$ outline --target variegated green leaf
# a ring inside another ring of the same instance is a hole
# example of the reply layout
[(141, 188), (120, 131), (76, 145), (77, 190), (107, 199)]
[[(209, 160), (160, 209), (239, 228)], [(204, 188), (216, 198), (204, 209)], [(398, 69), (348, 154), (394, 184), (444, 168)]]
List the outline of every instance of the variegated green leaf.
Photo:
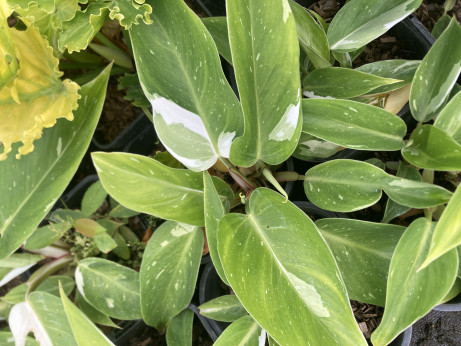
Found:
[(77, 289), (76, 296), (76, 302), (80, 310), (91, 320), (95, 323), (115, 328), (119, 328), (108, 316), (99, 311), (95, 308), (89, 303), (85, 300)]
[(242, 317), (248, 314), (247, 312), (240, 302), (236, 295), (224, 295), (217, 298), (211, 300), (203, 304), (198, 307), (200, 314), (214, 320), (228, 322), (233, 322)]
[(192, 298), (195, 289), (204, 241), (202, 230), (198, 227), (192, 226), (171, 221), (167, 221), (156, 230), (150, 240), (144, 253), (140, 272), (141, 290), (141, 308), (144, 321), (148, 324), (162, 331), (170, 319), (188, 306)]
[(414, 75), (421, 61), (417, 60), (403, 60), (395, 59), (393, 60), (389, 60), (379, 61), (363, 65), (357, 68), (356, 71), (358, 71), (386, 78), (391, 78), (401, 80), (401, 82), (389, 85), (384, 85), (373, 90), (369, 93), (375, 94), (384, 93), (399, 89), (412, 82)]
[(192, 346), (192, 338), (193, 324), (194, 312), (188, 309), (185, 309), (180, 313), (172, 318), (170, 323), (168, 325), (166, 334), (167, 346)]
[(198, 17), (192, 12), (182, 0), (158, 0), (151, 3), (153, 10), (153, 25), (140, 24), (132, 27), (130, 31), (137, 69), (142, 87), (153, 108), (153, 119), (158, 137), (170, 153), (192, 171), (202, 171), (212, 166), (219, 157), (229, 157), (230, 146), (234, 137), (243, 134), (243, 118), (241, 108), (235, 95), (226, 81), (216, 47), (212, 37)]
[(228, 206), (224, 207), (211, 177), (208, 172), (203, 172), (204, 188), (204, 203), (205, 225), (208, 247), (213, 264), (218, 274), (223, 282), (228, 283), (223, 270), (220, 258), (219, 259), (217, 240), (218, 224), (220, 220), (229, 210)]
[(29, 296), (27, 301), (15, 305), (12, 309), (9, 316), (9, 326), (13, 334), (16, 345), (24, 345), (27, 335), (32, 331), (36, 340), (42, 345), (50, 346), (55, 345), (78, 346), (60, 299), (50, 294), (43, 292), (32, 292)]
[[(0, 332), (0, 344), (4, 346), (14, 346), (16, 345), (14, 339), (14, 337), (12, 333), (8, 331), (4, 331)], [(25, 341), (25, 346), (40, 346), (32, 337), (28, 336)]]
[(461, 41), (461, 27), (454, 17), (450, 24), (431, 48), (422, 61), (416, 72), (412, 85), (410, 96), (410, 108), (415, 119), (421, 122), (425, 122), (435, 117), (441, 110), (447, 101), (451, 91), (461, 71), (461, 45), (457, 44)]
[(313, 136), (303, 131), (301, 134), (299, 142), (293, 156), (299, 159), (307, 161), (311, 160), (315, 158), (327, 158), (331, 156), (340, 150), (340, 146)]
[(293, 1), (289, 0), (290, 7), (291, 7), (296, 24), (299, 41), (302, 48), (316, 68), (323, 68), (331, 66), (330, 60), (330, 52), (327, 37), (322, 27), (318, 24), (307, 10)]
[(305, 174), (304, 188), (306, 195), (311, 202), (324, 209), (345, 212), (349, 212), (362, 209), (375, 203), (380, 199), (383, 190), (397, 203), (416, 208), (427, 208), (446, 203), (452, 195), (449, 191), (439, 186), (423, 182), (419, 182), (392, 176), (372, 164), (351, 160), (333, 160), (313, 167)]
[(456, 171), (461, 170), (461, 144), (457, 143), (455, 140), (442, 130), (432, 125), (422, 125), (413, 132), (406, 146), (402, 151), (403, 157), (410, 163), (418, 167), (435, 170), (444, 171)]
[(251, 316), (246, 316), (239, 319), (230, 325), (219, 337), (214, 344), (216, 346), (239, 345), (240, 346), (260, 346), (265, 344), (266, 337), (266, 333)]
[(303, 85), (304, 95), (311, 98), (322, 97), (346, 99), (361, 95), (369, 92), (383, 85), (393, 84), (401, 82), (399, 79), (386, 78), (362, 72), (348, 68), (336, 67), (331, 67), (314, 70), (303, 80)]
[(61, 288), (60, 290), (63, 307), (74, 336), (79, 345), (97, 346), (114, 345), (103, 333), (103, 332), (96, 327), (91, 320), (72, 303)]
[[(389, 223), (393, 219), (408, 212), (412, 208), (405, 206), (401, 205), (389, 198), (387, 202), (382, 222)], [(415, 167), (408, 165), (401, 161), (397, 171), (396, 176), (399, 177), (416, 181), (422, 181), (422, 178), (419, 172)]]
[(302, 119), (300, 115), (301, 97), (299, 70), (299, 47), (295, 22), (287, 0), (271, 0), (262, 2), (257, 0), (230, 0), (226, 2), (230, 43), (236, 79), (245, 120), (245, 130), (243, 136), (233, 141), (229, 159), (238, 166), (251, 166), (260, 160), (270, 164), (279, 164), (286, 160), (295, 149), (300, 135)]
[(0, 188), (0, 235), (0, 258), (4, 258), (16, 250), (32, 233), (61, 195), (77, 169), (80, 162), (87, 149), (99, 118), (105, 96), (105, 92), (110, 71), (108, 67), (99, 77), (82, 87), (79, 107), (75, 114), (75, 119), (71, 122), (60, 120), (53, 128), (46, 130), (42, 138), (35, 143), (34, 153), (17, 160), (12, 156), (0, 163), (0, 174), (2, 181)]
[(423, 267), (427, 265), (449, 251), (461, 245), (461, 215), (460, 211), (461, 199), (461, 188), (459, 185), (452, 198), (448, 204), (436, 226), (430, 245), (430, 249), (423, 265)]
[(456, 250), (452, 251), (425, 268), (420, 270), (420, 266), (426, 257), (429, 250), (430, 242), (435, 226), (425, 218), (421, 218), (414, 221), (405, 232), (397, 245), (390, 264), (385, 309), (382, 321), (372, 335), (373, 345), (380, 346), (388, 345), (399, 334), (427, 313), (443, 299), (450, 290), (456, 278), (458, 263)]
[(128, 320), (141, 318), (140, 298), (139, 289), (139, 273), (134, 270), (111, 261), (99, 258), (88, 257), (80, 262), (75, 272), (75, 278), (78, 290), (86, 300), (98, 310), (103, 313), (111, 317), (123, 320)]
[(14, 50), (14, 46), (12, 38), (8, 28), (9, 28), (7, 19), (11, 14), (13, 10), (4, 2), (0, 4), (0, 51), (2, 52), (2, 56), (0, 58), (0, 89), (8, 85), (14, 81), (17, 77), (19, 72), (19, 63), (16, 58), (16, 54)]
[(344, 344), (367, 345), (358, 328), (349, 305), (348, 296), (332, 254), (313, 223), (303, 212), (289, 202), (285, 203), (281, 195), (268, 189), (258, 188), (251, 194), (247, 208), (247, 215), (239, 214), (229, 214), (224, 216), (219, 223), (218, 239), (218, 248), (226, 276), (232, 288), (242, 304), (250, 314), (278, 343), (283, 345), (318, 344)]
[(386, 287), (389, 267), (392, 255), (397, 244), (406, 228), (395, 225), (389, 225), (349, 219), (321, 219), (316, 221), (316, 225), (333, 253), (340, 271), (350, 298), (361, 302), (380, 306), (384, 306), (386, 295)]
[(403, 120), (391, 113), (379, 108), (357, 102), (346, 100), (314, 99), (303, 99), (303, 132), (310, 134), (332, 143), (349, 148), (364, 150), (382, 151), (386, 150), (390, 151), (402, 149), (404, 145), (403, 137), (406, 135), (406, 126)]
[(227, 17), (207, 17), (202, 19), (202, 21), (213, 38), (218, 50), (222, 57), (226, 59), (232, 65), (232, 58), (230, 48), (228, 32), (227, 23)]
[[(121, 204), (130, 209), (149, 214), (168, 220), (173, 220), (199, 226), (204, 226), (204, 202), (203, 179), (202, 174), (183, 169), (176, 169), (165, 166), (155, 160), (143, 156), (123, 153), (100, 153), (92, 153), (93, 160), (102, 183), (106, 191)], [(218, 178), (214, 177), (213, 179), (220, 197), (225, 205), (233, 196), (232, 191), (228, 185)], [(134, 195), (132, 191), (138, 191)]]
[(81, 203), (81, 210), (84, 216), (88, 217), (92, 215), (103, 203), (107, 197), (107, 193), (104, 189), (100, 181), (96, 181), (86, 190)]
[(328, 33), (328, 40), (332, 50), (341, 51), (352, 51), (361, 47), (383, 34), (418, 8), (423, 0), (389, 0), (385, 1), (373, 0), (351, 0), (345, 4), (335, 16), (332, 21)]
[(436, 120), (434, 126), (442, 130), (449, 136), (455, 140), (461, 146), (461, 92), (458, 92), (442, 110)]

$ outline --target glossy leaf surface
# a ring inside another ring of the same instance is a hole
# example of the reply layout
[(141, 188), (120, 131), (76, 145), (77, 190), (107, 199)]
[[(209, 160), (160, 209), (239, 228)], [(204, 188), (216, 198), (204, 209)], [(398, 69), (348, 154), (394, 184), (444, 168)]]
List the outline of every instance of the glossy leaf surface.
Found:
[(192, 226), (171, 221), (166, 221), (154, 233), (149, 242), (144, 253), (140, 272), (141, 290), (141, 307), (143, 318), (147, 324), (153, 326), (162, 331), (170, 319), (188, 306), (192, 298), (195, 289), (204, 241), (202, 230), (198, 227)]
[(214, 344), (216, 346), (239, 345), (244, 346), (259, 346), (264, 344), (266, 337), (266, 333), (251, 316), (246, 316), (239, 319), (230, 325), (219, 337)]
[(322, 219), (316, 221), (316, 225), (333, 253), (341, 273), (350, 298), (362, 302), (380, 306), (384, 306), (386, 297), (386, 287), (389, 267), (393, 251), (406, 228), (395, 225), (389, 225), (349, 219)]
[(77, 289), (76, 296), (76, 301), (79, 308), (89, 319), (96, 323), (100, 325), (104, 325), (116, 328), (118, 327), (108, 316), (99, 311), (95, 308), (89, 303), (85, 300)]
[(45, 131), (43, 137), (35, 143), (34, 153), (17, 160), (11, 156), (0, 164), (0, 174), (2, 181), (0, 188), (0, 235), (0, 258), (4, 258), (16, 250), (32, 233), (61, 195), (75, 173), (82, 158), (88, 147), (98, 121), (104, 100), (110, 68), (107, 68), (99, 77), (82, 87), (79, 107), (72, 122), (64, 121), (58, 121), (54, 127)]
[(327, 37), (323, 29), (314, 19), (307, 10), (293, 1), (289, 0), (289, 2), (296, 24), (299, 41), (302, 48), (316, 68), (330, 67), (331, 63), (329, 62), (330, 52)]
[(203, 172), (204, 188), (204, 202), (205, 224), (205, 228), (208, 246), (211, 258), (214, 266), (221, 279), (224, 283), (228, 284), (227, 279), (225, 276), (221, 261), (218, 252), (217, 240), (218, 224), (220, 220), (225, 214), (229, 212), (229, 206), (224, 207), (217, 192), (212, 179), (208, 172)]
[(364, 150), (382, 151), (389, 150), (389, 151), (402, 149), (404, 145), (403, 137), (406, 135), (406, 126), (403, 120), (396, 116), (380, 108), (348, 100), (310, 99), (304, 99), (302, 103), (303, 105), (303, 131), (310, 134), (335, 144), (349, 148)]
[(230, 48), (228, 32), (227, 25), (227, 17), (206, 17), (201, 19), (203, 23), (213, 38), (219, 52), (222, 57), (232, 64), (232, 58)]
[(104, 189), (100, 181), (96, 181), (86, 190), (82, 200), (81, 206), (81, 210), (83, 214), (87, 217), (96, 212), (98, 208), (102, 205), (105, 200), (107, 196), (107, 192)]
[(247, 312), (238, 299), (236, 295), (224, 295), (204, 303), (198, 307), (200, 314), (206, 317), (210, 318), (214, 320), (228, 322), (232, 322), (248, 314)]
[(234, 291), (244, 307), (257, 322), (280, 344), (329, 343), (333, 342), (360, 345), (366, 344), (353, 318), (346, 291), (336, 264), (329, 249), (313, 223), (303, 212), (289, 202), (284, 204), (284, 197), (269, 189), (259, 188), (251, 194), (247, 208), (247, 215), (239, 214), (228, 214), (220, 221), (218, 235), (218, 249), (226, 275)]
[(426, 219), (421, 218), (414, 221), (408, 228), (398, 243), (391, 261), (387, 289), (386, 305), (382, 322), (372, 335), (372, 341), (374, 345), (387, 345), (404, 330), (426, 314), (446, 296), (456, 279), (458, 260), (456, 250), (454, 250), (424, 269), (418, 270), (428, 253), (430, 242), (435, 226)]
[(361, 72), (367, 73), (386, 78), (391, 78), (400, 80), (402, 81), (394, 84), (381, 86), (371, 91), (370, 93), (376, 94), (388, 92), (398, 89), (412, 82), (415, 73), (421, 61), (417, 60), (405, 60), (395, 59), (389, 60), (379, 61), (363, 65), (355, 69)]
[(167, 346), (192, 346), (192, 335), (194, 312), (188, 309), (185, 309), (180, 313), (172, 318), (172, 319), (168, 326), (166, 334)]
[(400, 83), (400, 80), (389, 78), (385, 78), (351, 69), (339, 67), (331, 67), (314, 70), (303, 80), (303, 94), (308, 97), (312, 98), (321, 97), (344, 99), (362, 95), (383, 85)]
[(449, 136), (459, 144), (461, 145), (461, 92), (458, 92), (442, 110), (436, 120), (434, 126), (442, 130)]
[[(143, 156), (123, 153), (100, 153), (92, 153), (93, 160), (102, 183), (106, 191), (121, 204), (128, 208), (169, 220), (173, 220), (199, 226), (204, 226), (204, 198), (202, 174), (183, 169), (175, 169), (167, 167), (155, 160)], [(230, 188), (221, 179), (215, 178), (213, 179), (221, 199), (226, 203), (226, 198), (232, 198), (233, 194)], [(136, 194), (131, 193), (136, 190)]]
[(141, 316), (139, 286), (139, 273), (127, 267), (118, 264), (114, 262), (99, 258), (89, 257), (79, 262), (79, 264), (75, 272), (75, 278), (78, 290), (88, 302), (98, 310), (111, 317), (123, 320), (139, 319)]
[(35, 338), (42, 346), (63, 345), (76, 346), (78, 345), (66, 316), (61, 300), (59, 298), (44, 292), (32, 292), (27, 302), (20, 303), (14, 306), (11, 311), (9, 317), (9, 324), (15, 340), (16, 345), (24, 345), (26, 338), (30, 331), (33, 331)]
[(313, 136), (305, 132), (302, 132), (300, 138), (298, 145), (294, 153), (293, 152), (293, 156), (299, 159), (307, 161), (316, 158), (327, 158), (331, 156), (340, 150), (340, 146)]
[(430, 244), (430, 249), (426, 260), (425, 258), (424, 266), (430, 263), (449, 251), (461, 245), (461, 215), (460, 211), (461, 201), (461, 189), (459, 185), (443, 213), (435, 229), (433, 237)]
[(416, 72), (413, 82), (410, 95), (410, 108), (413, 116), (417, 121), (425, 122), (435, 117), (444, 106), (457, 79), (461, 70), (461, 45), (458, 44), (461, 40), (461, 26), (457, 23), (456, 19), (452, 19), (451, 23), (434, 44), (424, 58)]
[(423, 0), (389, 0), (385, 1), (373, 0), (352, 0), (345, 4), (335, 16), (332, 21), (328, 33), (328, 41), (332, 50), (343, 51), (352, 51), (361, 47), (383, 34), (418, 8)]
[(212, 166), (219, 156), (228, 157), (232, 140), (243, 133), (243, 118), (241, 108), (235, 95), (226, 80), (222, 69), (217, 49), (212, 37), (201, 21), (182, 0), (151, 1), (153, 25), (140, 24), (132, 27), (130, 31), (135, 59), (141, 85), (153, 108), (155, 128), (158, 136), (168, 151), (187, 167), (194, 171), (202, 171)]
[(70, 300), (66, 295), (62, 289), (60, 290), (61, 296), (61, 300), (69, 323), (73, 332), (74, 337), (79, 345), (97, 346), (114, 345), (93, 323), (89, 320), (87, 316), (80, 311)]
[(288, 158), (295, 149), (301, 130), (300, 102), (301, 96), (299, 70), (299, 47), (296, 26), (289, 4), (287, 0), (270, 0), (262, 2), (257, 0), (230, 0), (226, 2), (230, 43), (236, 79), (245, 120), (245, 128), (243, 136), (238, 138), (232, 143), (230, 159), (235, 165), (248, 167), (260, 160), (270, 164), (279, 164)]
[(402, 151), (403, 157), (410, 163), (418, 167), (435, 170), (444, 171), (454, 171), (461, 170), (461, 144), (458, 143), (443, 131), (432, 125), (423, 125), (412, 133), (408, 145)]

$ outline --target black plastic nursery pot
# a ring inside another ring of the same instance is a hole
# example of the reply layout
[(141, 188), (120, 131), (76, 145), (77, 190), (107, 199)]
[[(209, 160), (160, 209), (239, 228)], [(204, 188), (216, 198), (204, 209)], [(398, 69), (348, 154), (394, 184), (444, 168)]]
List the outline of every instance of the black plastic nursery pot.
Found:
[(109, 152), (116, 151), (121, 151), (144, 155), (150, 155), (154, 149), (157, 138), (152, 121), (143, 113), (142, 113), (111, 142), (106, 144), (96, 137), (98, 136), (93, 137), (92, 143), (96, 150)]

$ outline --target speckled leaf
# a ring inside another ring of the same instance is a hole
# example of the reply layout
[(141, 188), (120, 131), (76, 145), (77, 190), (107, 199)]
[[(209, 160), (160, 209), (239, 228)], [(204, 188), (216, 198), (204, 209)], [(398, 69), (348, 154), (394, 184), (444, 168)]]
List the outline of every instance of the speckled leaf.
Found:
[(406, 228), (395, 225), (389, 225), (349, 219), (320, 219), (316, 224), (332, 252), (335, 258), (348, 292), (350, 299), (384, 307), (386, 295), (386, 287), (389, 267), (392, 255), (397, 244)]
[(202, 171), (212, 166), (219, 156), (228, 157), (231, 143), (235, 136), (241, 135), (243, 131), (243, 118), (241, 109), (236, 96), (227, 82), (222, 69), (217, 49), (212, 37), (201, 21), (182, 0), (159, 0), (150, 2), (153, 10), (153, 24), (149, 25), (141, 24), (131, 27), (130, 32), (136, 64), (141, 85), (153, 108), (153, 119), (158, 137), (170, 153), (192, 171)]
[(406, 133), (406, 126), (403, 120), (391, 113), (377, 107), (372, 106), (353, 101), (345, 100), (315, 99), (304, 99), (302, 103), (303, 107), (303, 132), (307, 133), (333, 143), (344, 147), (362, 150), (383, 151), (388, 151), (399, 150), (403, 148), (404, 144), (403, 138)]
[(430, 242), (435, 226), (425, 218), (421, 218), (414, 221), (405, 232), (396, 247), (390, 265), (385, 309), (383, 319), (381, 323), (372, 335), (373, 345), (379, 346), (388, 344), (403, 331), (426, 314), (443, 299), (450, 290), (456, 278), (458, 263), (456, 249), (440, 258), (425, 269), (419, 270), (420, 266), (426, 257), (429, 250)]
[[(389, 223), (393, 219), (408, 212), (412, 208), (405, 206), (401, 205), (389, 198), (387, 202), (382, 222)], [(422, 181), (422, 178), (419, 172), (415, 167), (408, 165), (401, 161), (397, 171), (396, 176), (399, 177), (416, 181)]]
[(9, 316), (9, 326), (12, 332), (17, 345), (24, 345), (26, 337), (31, 330), (34, 334), (35, 338), (41, 346), (50, 346), (57, 345), (76, 346), (78, 345), (66, 316), (61, 300), (55, 296), (42, 292), (32, 292), (27, 301), (15, 305), (12, 309)]
[(299, 159), (307, 161), (311, 160), (315, 158), (327, 158), (331, 156), (340, 150), (340, 146), (321, 139), (302, 131), (298, 145), (293, 155), (295, 157)]
[(188, 309), (185, 309), (180, 313), (172, 318), (170, 323), (168, 325), (166, 334), (167, 346), (192, 346), (192, 337), (194, 312)]
[(282, 195), (265, 188), (258, 188), (251, 194), (247, 208), (247, 215), (239, 214), (228, 214), (220, 221), (218, 235), (218, 248), (225, 272), (232, 288), (242, 304), (254, 319), (280, 344), (329, 344), (334, 343), (343, 344), (366, 345), (365, 340), (361, 334), (353, 317), (344, 285), (332, 254), (313, 223), (305, 214), (290, 202), (285, 203)]
[(314, 19), (307, 10), (293, 1), (289, 0), (289, 2), (296, 24), (299, 41), (302, 48), (316, 68), (330, 67), (331, 63), (329, 62), (330, 56), (330, 51), (326, 34), (323, 29)]
[(200, 314), (211, 319), (219, 321), (228, 322), (233, 322), (242, 317), (248, 314), (247, 312), (240, 302), (236, 295), (223, 295), (207, 302), (203, 304), (198, 307)]
[(227, 23), (227, 17), (207, 17), (202, 19), (203, 23), (213, 38), (219, 52), (222, 57), (232, 64), (232, 58), (230, 48), (228, 32)]
[(243, 136), (238, 138), (231, 145), (230, 160), (236, 165), (249, 167), (261, 160), (270, 164), (279, 164), (286, 160), (295, 149), (300, 135), (302, 119), (300, 114), (301, 100), (299, 65), (299, 47), (296, 26), (288, 0), (228, 0), (226, 4), (230, 42), (236, 79), (245, 120), (245, 130)]
[(430, 249), (423, 265), (424, 266), (430, 263), (449, 251), (461, 245), (461, 215), (460, 211), (461, 199), (461, 188), (459, 184), (458, 187), (443, 213), (435, 229), (430, 245)]
[(107, 193), (104, 189), (100, 181), (96, 181), (86, 190), (81, 203), (81, 210), (84, 216), (88, 217), (94, 213), (103, 203), (107, 197)]
[(454, 139), (457, 143), (461, 145), (461, 92), (458, 92), (442, 110), (436, 120), (434, 126), (442, 130), (449, 136)]
[[(133, 210), (153, 215), (164, 219), (177, 221), (199, 226), (204, 226), (204, 202), (203, 179), (202, 174), (183, 169), (176, 169), (165, 166), (157, 161), (143, 156), (124, 153), (104, 153), (100, 152), (92, 154), (93, 161), (105, 190), (122, 205)], [(228, 185), (218, 178), (213, 179), (220, 197), (224, 203), (234, 195)], [(131, 193), (136, 190), (136, 194)]]
[(421, 61), (417, 60), (403, 60), (395, 59), (393, 60), (389, 60), (379, 61), (363, 65), (357, 68), (356, 71), (364, 72), (367, 73), (386, 78), (391, 78), (400, 80), (402, 81), (394, 84), (381, 86), (371, 91), (370, 93), (375, 94), (384, 93), (399, 89), (400, 88), (411, 83), (415, 73)]
[(316, 166), (308, 171), (305, 176), (304, 186), (305, 192), (309, 200), (321, 208), (334, 211), (349, 212), (362, 209), (375, 203), (380, 199), (383, 189), (395, 202), (414, 208), (426, 208), (446, 203), (452, 195), (449, 191), (439, 186), (423, 182), (419, 182), (392, 176), (375, 166), (364, 162), (351, 160), (333, 160)]
[(80, 311), (69, 299), (61, 288), (60, 290), (62, 303), (69, 323), (73, 332), (74, 336), (76, 340), (79, 345), (92, 346), (97, 346), (114, 345), (104, 334), (104, 333), (95, 326), (91, 320)]
[(399, 83), (399, 79), (385, 78), (351, 69), (339, 67), (329, 67), (312, 71), (303, 81), (303, 90), (304, 95), (311, 98), (322, 97), (345, 99), (362, 95), (384, 85)]
[(167, 221), (156, 230), (150, 240), (144, 253), (140, 271), (141, 291), (141, 306), (143, 319), (148, 324), (162, 331), (170, 319), (188, 306), (194, 293), (200, 263), (204, 240), (203, 233), (199, 227), (192, 226), (171, 221)]
[(101, 312), (111, 317), (123, 320), (140, 319), (141, 315), (139, 287), (139, 273), (129, 268), (105, 259), (89, 257), (80, 261), (75, 273), (75, 278), (78, 290), (88, 302)]
[(305, 176), (304, 187), (306, 195), (310, 201), (323, 209), (346, 212), (349, 212), (365, 208), (375, 203), (380, 199), (382, 194), (381, 187), (381, 181), (389, 178), (384, 171), (377, 167), (368, 163), (350, 160), (334, 160), (316, 166), (308, 171)]
[(107, 68), (99, 77), (82, 87), (79, 107), (72, 122), (60, 120), (53, 128), (46, 130), (42, 138), (35, 143), (34, 153), (17, 160), (11, 155), (7, 160), (0, 163), (0, 175), (2, 179), (0, 186), (0, 235), (0, 258), (4, 258), (16, 250), (32, 233), (61, 195), (76, 171), (80, 162), (88, 147), (96, 126), (103, 105), (110, 68)]
[(453, 18), (449, 26), (442, 34), (433, 45), (422, 61), (416, 72), (412, 85), (410, 96), (410, 108), (413, 116), (417, 121), (425, 122), (435, 117), (444, 106), (447, 101), (453, 86), (456, 82), (461, 70), (461, 46), (459, 43), (461, 40), (461, 26), (457, 23), (456, 18)]
[(240, 346), (258, 346), (265, 345), (266, 333), (251, 316), (246, 316), (239, 319), (233, 323), (227, 328), (224, 331), (219, 337), (214, 344), (216, 346), (239, 345)]
[(403, 157), (410, 163), (418, 167), (435, 170), (444, 171), (456, 171), (461, 170), (461, 144), (458, 143), (443, 131), (436, 127), (431, 125), (423, 125), (417, 129), (412, 133), (407, 145), (402, 151)]
[(210, 254), (214, 266), (221, 279), (224, 283), (228, 284), (227, 279), (225, 276), (221, 261), (218, 252), (217, 240), (218, 224), (220, 220), (225, 214), (229, 212), (229, 205), (224, 206), (221, 201), (214, 185), (211, 177), (208, 172), (203, 172), (204, 188), (204, 202), (205, 224), (206, 235)]
[(352, 51), (365, 45), (386, 32), (392, 27), (416, 10), (420, 5), (423, 0), (388, 0), (384, 1), (374, 0), (351, 0), (343, 6), (333, 19), (328, 30), (328, 40), (332, 50), (343, 51)]
[(110, 327), (119, 328), (108, 316), (99, 311), (95, 308), (89, 303), (85, 300), (78, 290), (76, 292), (76, 302), (80, 310), (91, 320), (95, 323), (102, 325), (105, 325)]

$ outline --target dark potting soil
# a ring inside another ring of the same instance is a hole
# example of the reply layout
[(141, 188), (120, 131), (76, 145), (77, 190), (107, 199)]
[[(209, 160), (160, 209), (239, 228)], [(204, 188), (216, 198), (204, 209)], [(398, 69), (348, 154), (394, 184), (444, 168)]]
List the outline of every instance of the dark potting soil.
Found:
[(430, 313), (413, 325), (413, 330), (412, 339), (410, 345), (415, 346), (456, 346), (461, 345), (461, 312), (449, 312), (431, 311)]
[[(437, 21), (444, 13), (443, 5), (445, 1), (443, 0), (424, 0), (422, 4), (419, 9), (415, 12), (415, 16), (419, 19), (428, 30), (431, 31)], [(457, 0), (452, 10), (448, 12), (448, 16), (455, 16), (460, 23), (461, 19), (461, 0)]]
[(351, 301), (351, 304), (354, 315), (360, 329), (365, 338), (369, 341), (372, 333), (378, 326), (382, 318), (384, 309), (378, 306), (367, 304), (355, 301)]

